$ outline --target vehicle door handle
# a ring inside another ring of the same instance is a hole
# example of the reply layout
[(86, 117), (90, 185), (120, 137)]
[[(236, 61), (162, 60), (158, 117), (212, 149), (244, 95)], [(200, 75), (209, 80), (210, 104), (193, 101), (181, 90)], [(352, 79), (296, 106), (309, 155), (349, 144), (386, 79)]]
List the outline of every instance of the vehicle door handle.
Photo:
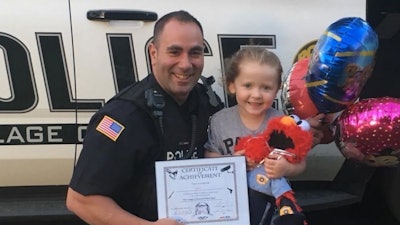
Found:
[(101, 9), (103, 10), (89, 10), (87, 13), (87, 19), (91, 20), (102, 21), (107, 22), (111, 20), (131, 20), (148, 22), (155, 21), (159, 18), (158, 17), (157, 13), (149, 11), (137, 10), (107, 10)]

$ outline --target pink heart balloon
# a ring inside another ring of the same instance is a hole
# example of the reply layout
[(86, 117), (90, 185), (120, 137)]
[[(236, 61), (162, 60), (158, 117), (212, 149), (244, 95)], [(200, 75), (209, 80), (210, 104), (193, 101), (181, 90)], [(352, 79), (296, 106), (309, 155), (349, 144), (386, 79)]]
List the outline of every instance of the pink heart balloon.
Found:
[(345, 157), (355, 159), (366, 163), (373, 166), (394, 166), (399, 164), (400, 152), (400, 99), (389, 97), (384, 97), (380, 98), (375, 98), (363, 99), (345, 109), (339, 117), (336, 123), (335, 134), (335, 140), (336, 144)]

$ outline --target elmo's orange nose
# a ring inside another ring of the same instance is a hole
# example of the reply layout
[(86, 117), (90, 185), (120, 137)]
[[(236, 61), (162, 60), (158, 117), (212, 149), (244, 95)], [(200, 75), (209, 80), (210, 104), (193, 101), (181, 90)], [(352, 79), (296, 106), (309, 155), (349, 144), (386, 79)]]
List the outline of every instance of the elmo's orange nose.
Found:
[(282, 116), (281, 123), (287, 126), (296, 125), (296, 122), (292, 117), (288, 116), (284, 116), (283, 118)]

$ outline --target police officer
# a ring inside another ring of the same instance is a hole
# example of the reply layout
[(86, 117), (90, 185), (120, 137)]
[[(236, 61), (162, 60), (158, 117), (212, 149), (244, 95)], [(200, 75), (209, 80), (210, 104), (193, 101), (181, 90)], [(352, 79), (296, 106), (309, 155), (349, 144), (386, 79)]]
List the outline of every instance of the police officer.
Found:
[(85, 221), (90, 224), (162, 224), (166, 225), (181, 224), (172, 219), (157, 218), (156, 192), (154, 162), (158, 160), (170, 160), (196, 158), (203, 157), (204, 151), (203, 146), (207, 138), (207, 126), (209, 117), (221, 107), (220, 101), (215, 102), (215, 98), (205, 86), (198, 83), (204, 64), (204, 55), (203, 32), (201, 24), (195, 18), (185, 11), (176, 11), (168, 14), (159, 19), (155, 24), (153, 41), (149, 47), (153, 72), (140, 82), (130, 86), (115, 96), (91, 118), (83, 144), (83, 148), (72, 177), (67, 195), (67, 207)]

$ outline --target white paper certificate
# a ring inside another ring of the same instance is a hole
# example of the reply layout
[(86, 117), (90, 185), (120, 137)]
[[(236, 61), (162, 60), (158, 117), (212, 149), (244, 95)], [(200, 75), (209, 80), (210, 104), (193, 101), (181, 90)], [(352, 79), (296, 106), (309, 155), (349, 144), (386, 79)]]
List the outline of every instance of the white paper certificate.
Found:
[(183, 223), (192, 225), (201, 224), (236, 225), (249, 225), (249, 219), (248, 196), (247, 190), (246, 165), (244, 156), (236, 156), (234, 157), (224, 157), (200, 159), (165, 161), (156, 162), (156, 172), (158, 211), (159, 218), (174, 218)]

